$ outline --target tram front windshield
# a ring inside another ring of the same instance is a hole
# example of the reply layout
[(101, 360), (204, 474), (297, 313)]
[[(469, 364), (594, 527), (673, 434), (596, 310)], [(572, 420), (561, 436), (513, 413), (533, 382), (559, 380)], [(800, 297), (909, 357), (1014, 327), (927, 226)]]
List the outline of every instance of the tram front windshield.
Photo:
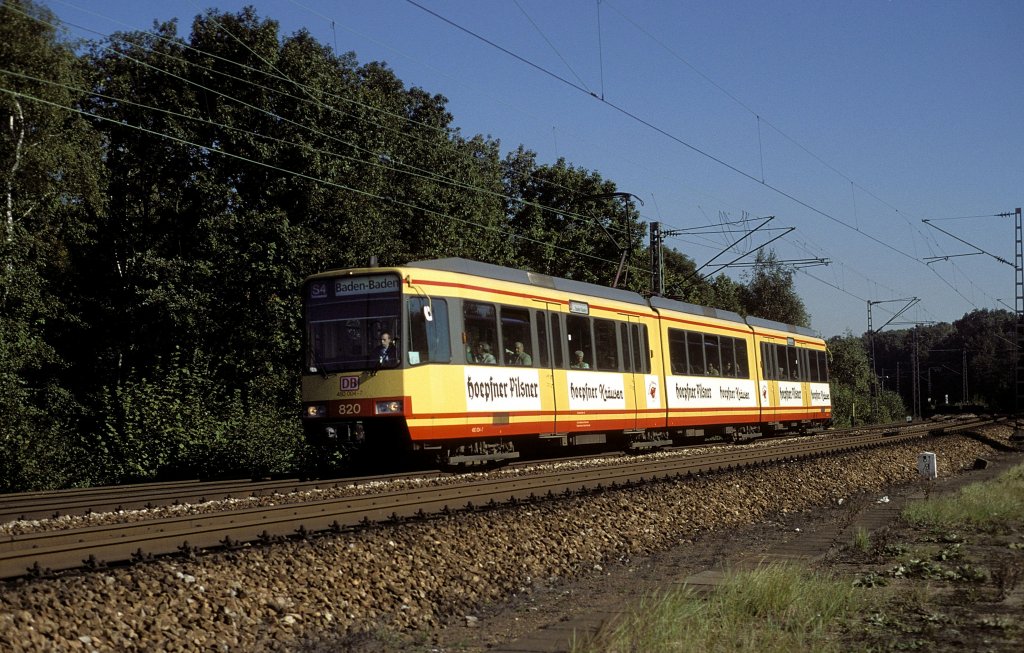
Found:
[[(322, 373), (374, 369), (397, 366), (402, 358), (400, 335), (401, 283), (397, 275), (365, 275), (312, 280), (306, 287), (305, 310), (307, 346), (307, 373)], [(390, 348), (385, 354), (381, 339), (385, 332), (391, 337)]]

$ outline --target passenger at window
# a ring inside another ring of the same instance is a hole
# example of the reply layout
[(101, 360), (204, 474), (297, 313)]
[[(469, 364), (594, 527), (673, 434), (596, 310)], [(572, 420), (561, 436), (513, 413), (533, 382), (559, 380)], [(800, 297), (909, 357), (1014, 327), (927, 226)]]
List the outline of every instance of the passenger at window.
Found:
[(574, 359), (570, 366), (571, 368), (578, 369), (589, 369), (589, 365), (584, 359), (584, 352), (580, 350), (576, 350), (574, 353)]
[(475, 362), (482, 364), (496, 364), (496, 360), (491, 352), (491, 348), (489, 344), (485, 342), (478, 342), (476, 348), (476, 358)]
[(717, 370), (713, 364), (714, 363), (709, 363), (707, 369), (707, 375), (710, 376), (718, 376), (719, 374), (718, 370)]
[(515, 342), (514, 349), (510, 358), (510, 364), (520, 366), (532, 366), (532, 357), (524, 351), (524, 346), (522, 342)]

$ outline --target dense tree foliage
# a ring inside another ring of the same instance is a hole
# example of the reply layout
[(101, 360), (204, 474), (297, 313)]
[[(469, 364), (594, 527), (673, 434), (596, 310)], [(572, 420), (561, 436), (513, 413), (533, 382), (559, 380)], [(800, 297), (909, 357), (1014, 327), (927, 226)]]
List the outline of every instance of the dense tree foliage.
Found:
[[(967, 314), (952, 324), (923, 325), (912, 329), (878, 333), (863, 338), (865, 350), (874, 349), (875, 371), (885, 388), (897, 392), (908, 406), (914, 408), (915, 392), (921, 413), (928, 413), (945, 406), (963, 406), (986, 410), (1007, 411), (1014, 409), (1015, 330), (1016, 318), (1012, 312), (1001, 310), (977, 310)], [(918, 383), (914, 384), (915, 355), (918, 372)]]
[[(383, 62), (359, 63), (354, 53), (337, 54), (304, 31), (288, 35), (249, 8), (237, 13), (210, 11), (195, 17), (186, 36), (173, 21), (87, 44), (66, 44), (53, 15), (31, 0), (0, 0), (0, 200), (0, 491), (200, 474), (286, 471), (304, 454), (297, 417), (301, 351), (299, 285), (306, 275), (329, 268), (458, 256), (651, 293), (646, 234), (635, 200), (602, 175), (561, 160), (545, 165), (525, 145), (510, 149), (485, 136), (465, 136), (453, 125), (445, 97), (405, 86)], [(704, 280), (689, 257), (668, 249), (664, 276), (669, 297), (805, 326), (810, 319), (793, 289), (792, 272), (763, 251), (745, 284), (723, 276)], [(941, 397), (953, 372), (968, 374), (972, 399), (1008, 397), (1006, 361), (992, 333), (1008, 333), (1007, 315), (968, 315), (954, 326), (921, 329), (917, 341)], [(859, 397), (869, 388), (864, 343), (849, 337), (832, 345), (837, 392)], [(889, 371), (906, 358), (907, 337), (876, 333), (878, 363)], [(957, 355), (943, 351), (958, 347), (968, 353), (966, 370)]]
[(758, 250), (747, 285), (741, 288), (739, 294), (746, 313), (788, 324), (806, 327), (810, 327), (810, 317), (800, 297), (795, 293), (792, 279), (795, 271), (781, 264), (773, 251)]
[(862, 340), (848, 333), (844, 336), (829, 338), (828, 345), (831, 360), (829, 365), (834, 423), (840, 426), (850, 426), (867, 423), (887, 423), (901, 421), (909, 414), (900, 396), (896, 393), (874, 386), (868, 350), (863, 345)]
[(0, 126), (0, 191), (3, 207), (3, 227), (0, 231), (0, 488), (69, 484), (89, 481), (81, 476), (74, 462), (82, 455), (75, 422), (80, 412), (78, 384), (80, 358), (76, 352), (84, 328), (79, 267), (82, 245), (92, 238), (103, 210), (104, 173), (99, 133), (78, 113), (86, 72), (69, 45), (59, 41), (52, 13), (29, 2), (9, 0), (0, 5), (0, 89)]

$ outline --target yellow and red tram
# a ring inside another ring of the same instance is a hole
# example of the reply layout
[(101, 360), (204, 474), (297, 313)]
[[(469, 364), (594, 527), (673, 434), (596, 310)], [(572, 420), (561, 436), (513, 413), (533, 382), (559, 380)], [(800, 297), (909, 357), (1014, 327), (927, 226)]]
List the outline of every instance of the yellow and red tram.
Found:
[[(302, 381), (305, 430), (313, 441), (334, 446), (360, 448), (392, 458), (407, 452), (431, 455), (441, 465), (501, 462), (537, 447), (587, 445), (637, 449), (663, 446), (691, 436), (755, 437), (764, 430), (808, 430), (830, 422), (825, 344), (806, 330), (764, 321), (756, 322), (727, 312), (556, 277), (455, 258), (384, 267), (331, 271), (309, 277), (304, 284), (307, 359)], [(782, 357), (792, 379), (766, 373), (761, 350)]]

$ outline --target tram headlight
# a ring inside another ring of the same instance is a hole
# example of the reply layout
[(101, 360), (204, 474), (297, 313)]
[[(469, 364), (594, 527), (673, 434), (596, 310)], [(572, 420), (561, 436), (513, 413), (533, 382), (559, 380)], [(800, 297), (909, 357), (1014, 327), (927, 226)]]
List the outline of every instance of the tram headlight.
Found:
[(384, 401), (380, 401), (376, 402), (376, 414), (399, 414), (403, 412), (403, 402), (400, 400), (388, 400)]
[(312, 418), (327, 417), (327, 408), (326, 404), (311, 404), (306, 406), (305, 417)]

